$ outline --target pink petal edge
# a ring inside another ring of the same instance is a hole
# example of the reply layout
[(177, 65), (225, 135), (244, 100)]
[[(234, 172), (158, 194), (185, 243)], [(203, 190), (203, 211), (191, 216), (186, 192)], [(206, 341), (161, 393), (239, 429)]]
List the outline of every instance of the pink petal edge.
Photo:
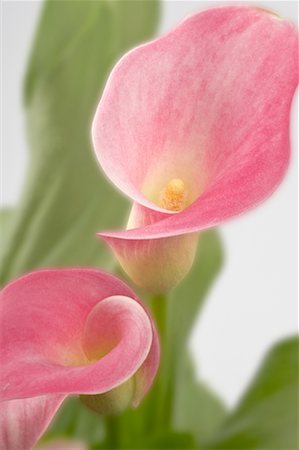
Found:
[(0, 403), (0, 446), (1, 450), (30, 450), (38, 441), (47, 428), (65, 398), (64, 395), (51, 395), (19, 400), (12, 400)]
[[(148, 371), (143, 390), (142, 397), (155, 376), (159, 362), (157, 358), (158, 346), (155, 327), (144, 307), (131, 290), (123, 283), (112, 275), (92, 269), (61, 269), (57, 270), (44, 270), (27, 275), (9, 284), (1, 293), (0, 310), (2, 327), (1, 340), (1, 399), (6, 400), (37, 396), (44, 394), (97, 394), (111, 390), (135, 374), (149, 357), (152, 362)], [(121, 314), (118, 319), (121, 340), (108, 354), (91, 364), (84, 350), (87, 341), (95, 338), (86, 335), (86, 325), (97, 323), (104, 327), (106, 314), (111, 318), (116, 307)]]

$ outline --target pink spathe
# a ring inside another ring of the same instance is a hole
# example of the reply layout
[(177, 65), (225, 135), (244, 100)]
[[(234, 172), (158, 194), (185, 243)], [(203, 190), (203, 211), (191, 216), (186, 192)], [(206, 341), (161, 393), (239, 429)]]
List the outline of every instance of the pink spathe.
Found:
[(156, 330), (147, 311), (132, 291), (123, 283), (112, 275), (92, 269), (61, 269), (34, 272), (9, 284), (1, 293), (0, 306), (1, 336), (0, 370), (1, 385), (0, 446), (2, 450), (29, 449), (34, 445), (46, 428), (62, 402), (67, 395), (82, 394), (89, 395), (106, 393), (121, 385), (134, 376), (135, 386), (131, 401), (136, 407), (150, 387), (156, 374), (159, 362), (159, 345)]
[(32, 398), (21, 399), (17, 399), (6, 401), (0, 403), (0, 446), (1, 450), (24, 450), (31, 449), (40, 438), (50, 423), (64, 399), (66, 395), (45, 395)]
[[(161, 247), (162, 256), (169, 242), (168, 253), (174, 254), (176, 246), (174, 236), (182, 243), (182, 235), (202, 230), (217, 225), (258, 205), (270, 195), (280, 183), (288, 165), (290, 152), (289, 133), (289, 118), (292, 99), (298, 82), (298, 36), (294, 25), (264, 10), (247, 6), (230, 6), (210, 9), (190, 17), (165, 36), (135, 49), (123, 57), (112, 71), (95, 115), (92, 128), (93, 141), (97, 157), (103, 169), (116, 186), (135, 202), (128, 230), (98, 233), (112, 248), (124, 268), (137, 284), (152, 290), (168, 290), (189, 270), (191, 256), (185, 266), (178, 251), (176, 267), (170, 262), (158, 279), (148, 270), (157, 256), (157, 247)], [(170, 208), (183, 198), (182, 209)], [(144, 258), (147, 251), (147, 262), (138, 267), (138, 260)], [(168, 190), (173, 184), (181, 189), (178, 193)], [(170, 198), (162, 198), (166, 191)]]

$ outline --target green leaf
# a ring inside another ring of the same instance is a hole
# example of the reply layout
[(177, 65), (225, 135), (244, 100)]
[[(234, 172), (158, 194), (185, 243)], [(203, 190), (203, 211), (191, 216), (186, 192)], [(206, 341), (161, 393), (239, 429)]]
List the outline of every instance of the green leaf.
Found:
[(298, 396), (299, 392), (298, 385), (299, 365), (298, 367), (299, 343), (298, 337), (294, 337), (277, 344), (267, 355), (252, 383), (237, 408), (225, 422), (221, 430), (206, 448), (225, 449), (248, 449), (252, 450), (285, 449), (297, 449), (299, 445), (298, 432), (299, 415)]
[(97, 166), (90, 142), (91, 121), (105, 81), (112, 66), (125, 50), (149, 38), (156, 27), (158, 15), (158, 2), (154, 0), (139, 2), (128, 0), (124, 2), (120, 0), (80, 1), (75, 2), (63, 1), (49, 1), (45, 3), (31, 54), (25, 85), (25, 109), (30, 151), (29, 169), (22, 197), (12, 219), (4, 246), (1, 264), (1, 283), (32, 269), (45, 266), (90, 265), (100, 265), (109, 268), (113, 264), (110, 254), (95, 236), (96, 231), (107, 227), (120, 225), (126, 214), (127, 202), (107, 181)]
[(191, 359), (186, 352), (181, 358), (178, 374), (176, 388), (176, 396), (175, 405), (173, 413), (173, 422), (176, 429), (192, 432), (200, 448), (203, 442), (205, 442), (213, 436), (223, 422), (227, 415), (226, 409), (224, 405), (217, 395), (205, 384), (197, 380), (194, 371)]
[(144, 442), (143, 450), (150, 449), (148, 450), (157, 449), (169, 450), (182, 449), (196, 449), (196, 445), (193, 438), (192, 434), (188, 433), (182, 433), (171, 431), (165, 431), (159, 435), (154, 436), (153, 438), (148, 441)]
[(5, 243), (8, 237), (9, 236), (11, 223), (13, 219), (14, 210), (11, 208), (5, 208), (0, 211), (0, 234), (1, 238), (0, 253), (0, 260), (2, 260), (3, 250), (4, 243)]

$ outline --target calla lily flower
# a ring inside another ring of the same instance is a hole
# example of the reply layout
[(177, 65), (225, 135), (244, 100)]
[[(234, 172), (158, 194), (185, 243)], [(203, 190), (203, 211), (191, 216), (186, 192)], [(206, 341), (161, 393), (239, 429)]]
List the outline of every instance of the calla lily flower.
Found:
[[(105, 413), (105, 399), (110, 414), (131, 403), (136, 407), (150, 387), (157, 371), (159, 360), (159, 345), (156, 330), (147, 311), (133, 292), (122, 282), (113, 276), (106, 273), (90, 269), (61, 269), (34, 272), (11, 283), (1, 292), (0, 305), (1, 339), (0, 368), (1, 387), (0, 428), (0, 450), (27, 450), (34, 446), (48, 426), (59, 407), (67, 396), (82, 394), (84, 399), (91, 396), (94, 408), (98, 397), (100, 413)], [(129, 383), (129, 390), (121, 388)], [(113, 402), (115, 411), (110, 407)]]
[(191, 267), (196, 248), (197, 232), (215, 226), (256, 206), (266, 199), (280, 183), (288, 166), (290, 150), (289, 137), (289, 120), (291, 103), (298, 81), (298, 38), (296, 29), (292, 24), (265, 10), (247, 6), (230, 6), (210, 9), (190, 17), (165, 36), (130, 51), (116, 65), (109, 78), (96, 112), (92, 128), (93, 143), (98, 161), (111, 181), (134, 202), (127, 229), (120, 231), (103, 231), (98, 234), (111, 247), (124, 269), (138, 285), (153, 291), (166, 291), (175, 285)]

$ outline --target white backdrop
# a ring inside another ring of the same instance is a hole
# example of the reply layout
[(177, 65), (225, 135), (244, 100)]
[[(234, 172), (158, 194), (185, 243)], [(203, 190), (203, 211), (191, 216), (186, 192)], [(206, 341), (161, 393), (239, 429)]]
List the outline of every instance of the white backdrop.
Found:
[[(290, 169), (282, 185), (268, 201), (256, 210), (226, 224), (220, 229), (225, 252), (225, 263), (220, 275), (210, 292), (203, 311), (196, 324), (191, 337), (190, 346), (195, 359), (198, 375), (205, 379), (223, 398), (228, 404), (234, 405), (257, 368), (264, 353), (274, 341), (298, 331), (297, 296), (298, 201), (297, 194), (298, 143), (297, 139), (298, 103), (293, 104), (291, 132), (293, 153)], [(40, 1), (32, 2), (3, 1), (2, 6), (1, 46), (2, 54), (1, 92), (2, 96), (1, 111), (1, 150), (2, 166), (1, 201), (4, 206), (15, 204), (21, 192), (26, 171), (27, 153), (21, 99), (21, 84), (28, 52), (41, 5)], [(227, 4), (234, 2), (188, 1), (163, 1), (160, 33), (164, 33), (191, 13), (212, 6)], [(297, 20), (297, 1), (253, 2), (274, 10), (293, 21)]]

